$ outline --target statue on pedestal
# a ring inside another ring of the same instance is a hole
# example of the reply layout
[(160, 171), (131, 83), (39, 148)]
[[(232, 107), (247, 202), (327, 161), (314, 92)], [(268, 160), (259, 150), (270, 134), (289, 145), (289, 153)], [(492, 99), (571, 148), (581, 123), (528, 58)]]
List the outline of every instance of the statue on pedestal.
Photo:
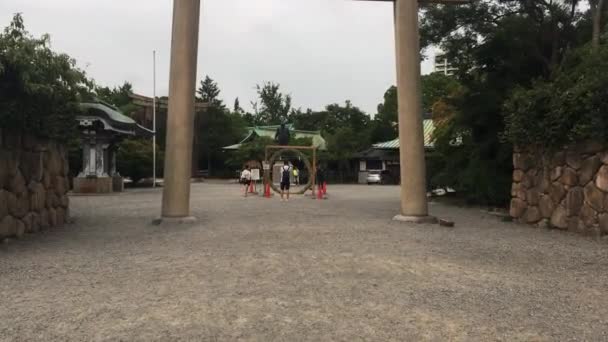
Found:
[(275, 140), (278, 144), (282, 146), (286, 146), (289, 145), (290, 137), (290, 133), (289, 129), (286, 124), (287, 123), (282, 123), (279, 128), (278, 127), (275, 136)]

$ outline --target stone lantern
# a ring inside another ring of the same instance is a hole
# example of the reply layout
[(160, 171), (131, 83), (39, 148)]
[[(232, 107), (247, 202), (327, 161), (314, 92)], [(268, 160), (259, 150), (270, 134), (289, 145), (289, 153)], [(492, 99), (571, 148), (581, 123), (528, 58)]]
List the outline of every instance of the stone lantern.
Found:
[(77, 117), (81, 138), (83, 166), (81, 171), (74, 180), (74, 193), (103, 193), (120, 192), (124, 189), (122, 176), (116, 171), (116, 163), (117, 145), (123, 138), (136, 136), (147, 137), (152, 137), (155, 133), (139, 125), (132, 119), (123, 114), (115, 107), (103, 102), (90, 102), (80, 104), (83, 113)]

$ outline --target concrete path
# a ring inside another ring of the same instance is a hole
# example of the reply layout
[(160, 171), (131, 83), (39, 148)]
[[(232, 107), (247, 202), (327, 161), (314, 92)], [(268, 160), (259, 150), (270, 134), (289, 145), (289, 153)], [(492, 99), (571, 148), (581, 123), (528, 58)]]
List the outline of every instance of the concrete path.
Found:
[(608, 243), (562, 232), (543, 230), (502, 222), (475, 209), (461, 209), (435, 204), (431, 206), (433, 214), (457, 221), (456, 229), (433, 226), (413, 226), (389, 220), (398, 210), (398, 188), (378, 186), (330, 186), (331, 199), (323, 202), (299, 197), (285, 204), (276, 199), (240, 198), (237, 185), (199, 184), (193, 186), (193, 211), (200, 219), (200, 225), (168, 228), (148, 225), (159, 211), (161, 190), (138, 190), (115, 196), (72, 198), (73, 225), (0, 246), (0, 341), (237, 341), (608, 341)]

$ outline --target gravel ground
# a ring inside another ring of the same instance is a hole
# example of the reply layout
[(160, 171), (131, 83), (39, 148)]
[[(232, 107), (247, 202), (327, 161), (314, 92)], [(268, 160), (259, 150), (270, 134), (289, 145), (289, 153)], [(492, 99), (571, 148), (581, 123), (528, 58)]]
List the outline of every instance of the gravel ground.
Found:
[(190, 227), (159, 227), (148, 224), (159, 211), (161, 190), (139, 190), (113, 196), (72, 198), (73, 225), (0, 246), (0, 341), (83, 341), (190, 341), (481, 341), (608, 341), (608, 243), (562, 232), (542, 230), (503, 222), (476, 209), (465, 209), (431, 204), (434, 215), (456, 221), (456, 228), (408, 225), (390, 220), (398, 210), (398, 187), (338, 186), (330, 187), (330, 200), (318, 201), (300, 197), (285, 204), (275, 199), (240, 198), (236, 185), (216, 184), (193, 184), (193, 212), (201, 221)]

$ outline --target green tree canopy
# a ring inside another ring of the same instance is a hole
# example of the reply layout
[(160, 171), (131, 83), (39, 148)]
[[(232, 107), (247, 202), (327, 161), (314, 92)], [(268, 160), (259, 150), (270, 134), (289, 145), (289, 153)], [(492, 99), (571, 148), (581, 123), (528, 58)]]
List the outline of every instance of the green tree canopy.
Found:
[(17, 14), (0, 35), (0, 127), (21, 130), (27, 130), (36, 134), (64, 141), (76, 135), (75, 115), (79, 112), (78, 103), (91, 94), (92, 83), (86, 77), (85, 72), (76, 67), (76, 61), (67, 55), (53, 51), (50, 46), (50, 38), (47, 34), (39, 38), (34, 37), (26, 31), (22, 16)]
[(264, 82), (264, 84), (256, 86), (259, 102), (252, 103), (256, 115), (255, 120), (257, 125), (276, 125), (287, 119), (292, 107), (292, 100), (291, 95), (283, 94), (280, 90), (280, 86), (278, 83), (268, 82)]

